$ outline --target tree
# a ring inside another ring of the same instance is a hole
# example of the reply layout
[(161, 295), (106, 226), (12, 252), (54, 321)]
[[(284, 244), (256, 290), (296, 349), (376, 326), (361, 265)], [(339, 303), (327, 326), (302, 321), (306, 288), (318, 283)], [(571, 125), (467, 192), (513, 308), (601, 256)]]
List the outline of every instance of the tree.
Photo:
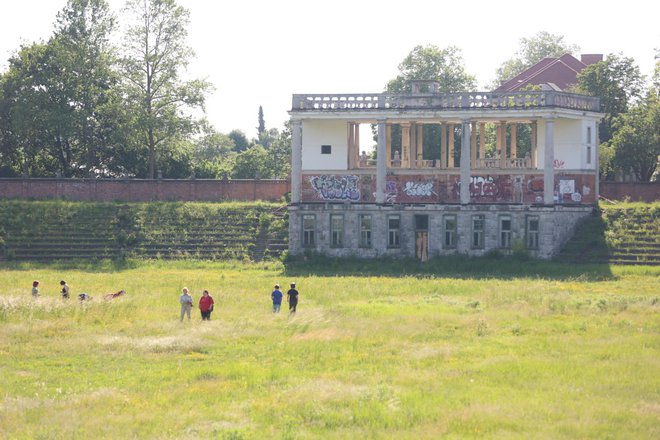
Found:
[(578, 84), (577, 91), (586, 94), (600, 98), (601, 110), (605, 115), (599, 126), (599, 138), (602, 143), (610, 140), (614, 134), (613, 122), (617, 116), (627, 111), (630, 105), (641, 97), (644, 87), (644, 80), (637, 65), (632, 58), (628, 58), (621, 55), (609, 54), (605, 60), (588, 66), (578, 74)]
[(13, 161), (22, 163), (19, 167), (33, 175), (51, 175), (59, 173), (65, 176), (81, 176), (102, 168), (95, 152), (108, 147), (116, 131), (108, 114), (114, 102), (112, 98), (116, 78), (112, 71), (112, 50), (109, 39), (114, 23), (105, 0), (70, 0), (59, 14), (54, 35), (45, 43), (36, 43), (24, 47), (10, 59), (9, 71), (4, 75), (2, 92), (3, 102), (3, 151), (12, 150)]
[(580, 50), (578, 46), (564, 42), (564, 37), (552, 34), (542, 30), (532, 37), (520, 39), (520, 48), (513, 57), (503, 63), (496, 71), (496, 78), (493, 84), (489, 88), (496, 88), (502, 83), (514, 77), (543, 59), (549, 57), (559, 57), (567, 53), (571, 54), (576, 53)]
[(258, 137), (261, 138), (262, 133), (266, 132), (265, 123), (263, 109), (261, 105), (259, 106), (258, 121), (258, 125), (257, 129)]
[(234, 146), (234, 151), (241, 152), (247, 150), (251, 145), (247, 137), (243, 131), (237, 129), (233, 129), (228, 135), (230, 139), (231, 138), (234, 143), (235, 147)]
[(271, 170), (271, 176), (274, 178), (278, 178), (282, 179), (287, 178), (290, 172), (291, 162), (291, 132), (290, 121), (286, 121), (284, 131), (277, 133), (267, 151), (268, 153), (268, 163)]
[(272, 171), (268, 165), (268, 154), (264, 147), (260, 145), (255, 145), (237, 155), (235, 165), (233, 170), (232, 177), (238, 179), (254, 179), (255, 177), (264, 178), (272, 178)]
[[(211, 86), (204, 80), (183, 81), (181, 75), (193, 54), (185, 42), (187, 35), (186, 28), (189, 22), (189, 12), (176, 4), (175, 0), (127, 0), (127, 10), (131, 15), (127, 18), (130, 22), (125, 36), (122, 63), (122, 71), (126, 96), (134, 115), (133, 127), (140, 134), (141, 142), (148, 150), (148, 177), (154, 178), (156, 166), (156, 148), (164, 149), (174, 146), (178, 141), (195, 131), (198, 123), (187, 111), (197, 108), (203, 109), (205, 94)], [(170, 143), (169, 147), (163, 145)]]
[(614, 121), (615, 131), (610, 143), (614, 150), (614, 163), (617, 168), (625, 173), (632, 173), (638, 181), (650, 181), (656, 171), (660, 153), (660, 99), (656, 90), (652, 88), (648, 93), (645, 100), (631, 107), (627, 113), (620, 114)]
[(392, 93), (411, 93), (410, 80), (434, 80), (439, 82), (439, 92), (452, 93), (473, 90), (476, 84), (474, 76), (468, 74), (465, 70), (460, 49), (452, 46), (442, 49), (434, 45), (420, 46), (415, 47), (405, 59), (398, 65), (399, 75), (387, 84), (386, 91)]

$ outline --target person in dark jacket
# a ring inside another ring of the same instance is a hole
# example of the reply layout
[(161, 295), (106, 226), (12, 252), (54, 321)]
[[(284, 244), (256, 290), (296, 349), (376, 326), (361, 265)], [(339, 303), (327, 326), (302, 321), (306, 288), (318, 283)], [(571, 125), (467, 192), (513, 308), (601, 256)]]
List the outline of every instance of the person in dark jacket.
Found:
[(199, 301), (199, 307), (201, 314), (202, 320), (210, 320), (211, 312), (213, 311), (214, 301), (212, 297), (209, 294), (208, 290), (204, 290), (202, 296)]
[(296, 283), (292, 282), (290, 285), (291, 288), (288, 290), (287, 295), (287, 300), (289, 304), (289, 311), (290, 315), (292, 315), (296, 313), (296, 308), (297, 308), (299, 292), (296, 289)]

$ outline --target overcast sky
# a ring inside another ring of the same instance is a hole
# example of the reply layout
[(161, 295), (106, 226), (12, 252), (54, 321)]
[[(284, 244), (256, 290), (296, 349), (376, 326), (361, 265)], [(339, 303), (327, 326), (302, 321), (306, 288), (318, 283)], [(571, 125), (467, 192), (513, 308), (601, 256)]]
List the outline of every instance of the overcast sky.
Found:
[[(387, 82), (396, 76), (398, 65), (416, 45), (434, 44), (442, 48), (452, 45), (461, 48), (467, 71), (477, 77), (480, 89), (493, 80), (496, 68), (518, 51), (521, 37), (531, 37), (541, 30), (564, 36), (566, 42), (580, 46), (582, 53), (621, 53), (636, 60), (643, 74), (649, 75), (653, 72), (655, 48), (660, 48), (660, 3), (632, 0), (623, 2), (597, 1), (470, 1), (408, 0), (391, 4), (380, 0), (343, 0), (321, 1), (299, 0), (262, 1), (250, 0), (179, 0), (179, 4), (190, 9), (189, 44), (197, 54), (189, 69), (192, 76), (208, 78), (216, 88), (207, 100), (207, 116), (219, 131), (226, 133), (236, 128), (244, 131), (250, 138), (255, 137), (259, 105), (263, 106), (267, 128), (281, 128), (291, 106), (291, 95), (295, 93), (370, 93), (382, 91)], [(49, 38), (57, 12), (66, 4), (66, 0), (0, 0), (0, 70), (5, 71), (8, 57), (22, 45)], [(112, 10), (118, 13), (124, 4), (124, 0), (109, 0)]]

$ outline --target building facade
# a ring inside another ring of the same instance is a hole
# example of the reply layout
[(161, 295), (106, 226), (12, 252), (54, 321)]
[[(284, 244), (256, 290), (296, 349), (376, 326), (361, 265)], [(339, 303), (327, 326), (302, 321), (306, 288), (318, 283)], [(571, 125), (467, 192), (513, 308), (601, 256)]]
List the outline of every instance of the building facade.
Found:
[[(455, 253), (478, 255), (494, 250), (509, 251), (526, 248), (531, 255), (549, 259), (572, 234), (576, 223), (591, 212), (598, 197), (598, 157), (597, 124), (600, 118), (598, 99), (564, 92), (548, 91), (439, 94), (433, 81), (413, 81), (411, 94), (294, 95), (291, 112), (292, 142), (292, 163), (289, 246), (293, 255), (308, 251), (335, 256), (415, 256), (422, 260), (435, 256)], [(360, 148), (360, 131), (374, 131), (377, 140), (375, 152)]]

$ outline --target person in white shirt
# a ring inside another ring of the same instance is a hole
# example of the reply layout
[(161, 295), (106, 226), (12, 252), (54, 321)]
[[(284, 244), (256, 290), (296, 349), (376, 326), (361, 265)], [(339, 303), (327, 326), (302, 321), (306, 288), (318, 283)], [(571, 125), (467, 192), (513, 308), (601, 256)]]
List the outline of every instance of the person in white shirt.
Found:
[(189, 294), (188, 288), (184, 287), (182, 290), (183, 293), (180, 297), (181, 310), (180, 317), (180, 321), (182, 322), (186, 313), (189, 321), (190, 321), (191, 317), (191, 312), (193, 304), (193, 299)]

